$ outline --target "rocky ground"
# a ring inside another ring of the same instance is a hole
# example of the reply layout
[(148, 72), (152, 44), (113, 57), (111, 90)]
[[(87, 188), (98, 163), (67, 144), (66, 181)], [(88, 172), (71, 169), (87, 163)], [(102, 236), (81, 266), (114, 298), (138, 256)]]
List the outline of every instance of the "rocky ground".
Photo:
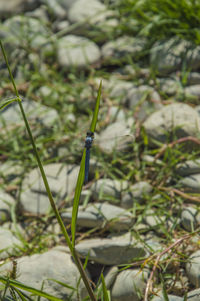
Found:
[[(41, 158), (52, 191), (68, 231), (70, 227), (73, 197), (83, 148), (81, 143), (89, 127), (99, 84), (103, 78), (101, 104), (94, 146), (92, 150), (89, 182), (82, 191), (77, 224), (77, 252), (83, 261), (88, 260), (86, 269), (100, 300), (101, 296), (100, 275), (102, 271), (112, 301), (138, 301), (142, 300), (163, 301), (200, 301), (200, 238), (199, 234), (200, 218), (199, 204), (200, 196), (200, 46), (175, 35), (164, 40), (159, 39), (150, 46), (146, 35), (139, 36), (124, 30), (122, 25), (126, 17), (119, 5), (120, 1), (80, 0), (14, 0), (10, 1), (0, 0), (0, 36), (5, 48)], [(28, 286), (45, 292), (56, 298), (44, 297), (40, 300), (88, 300), (87, 292), (72, 259), (51, 208), (34, 156), (17, 103), (13, 103), (2, 110), (0, 114), (0, 264), (1, 300), (39, 300), (28, 291), (24, 297), (10, 289), (6, 289), (2, 277), (6, 275), (12, 280), (17, 280)], [(1, 54), (0, 84), (1, 104), (15, 95)], [(132, 23), (133, 30), (139, 24), (133, 18)]]

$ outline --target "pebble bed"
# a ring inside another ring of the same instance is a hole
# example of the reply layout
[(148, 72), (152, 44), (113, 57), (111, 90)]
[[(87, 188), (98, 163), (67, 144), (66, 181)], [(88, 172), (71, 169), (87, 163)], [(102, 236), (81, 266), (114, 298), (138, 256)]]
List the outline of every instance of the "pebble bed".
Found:
[[(120, 22), (119, 14), (108, 1), (108, 6), (99, 0), (34, 0), (0, 1), (0, 36), (5, 45), (6, 51), (11, 65), (15, 70), (16, 81), (23, 96), (23, 105), (35, 137), (47, 137), (53, 127), (62, 127), (62, 121), (60, 114), (62, 102), (59, 107), (48, 105), (48, 98), (56, 102), (60, 96), (57, 89), (49, 85), (41, 84), (34, 93), (35, 99), (26, 91), (26, 72), (36, 66), (45, 78), (47, 70), (52, 68), (48, 60), (50, 56), (60, 72), (72, 72), (88, 74), (90, 69), (94, 70), (93, 77), (86, 80), (80, 92), (80, 98), (75, 101), (73, 93), (63, 93), (60, 86), (60, 93), (65, 95), (62, 101), (70, 106), (77, 100), (79, 111), (85, 115), (88, 109), (94, 105), (93, 91), (97, 91), (101, 78), (97, 71), (110, 68), (109, 77), (103, 78), (102, 98), (105, 99), (100, 111), (103, 115), (109, 105), (107, 122), (95, 139), (102, 153), (111, 158), (112, 154), (131, 152), (130, 145), (146, 139), (146, 147), (150, 151), (139, 156), (139, 167), (143, 166), (145, 177), (130, 178), (111, 177), (97, 157), (91, 160), (90, 180), (82, 192), (77, 222), (77, 251), (82, 261), (88, 258), (87, 275), (96, 285), (102, 271), (112, 301), (141, 301), (148, 293), (148, 300), (157, 301), (164, 301), (163, 283), (159, 275), (163, 274), (164, 281), (169, 301), (200, 301), (200, 256), (199, 243), (200, 209), (200, 161), (199, 157), (200, 131), (200, 46), (193, 47), (192, 43), (175, 37), (165, 41), (157, 41), (150, 50), (147, 65), (136, 68), (126, 62), (119, 65), (113, 63), (129, 56), (133, 58), (144, 50), (146, 40), (128, 35), (117, 36), (114, 40), (109, 38), (115, 31)], [(13, 103), (0, 112), (0, 147), (2, 151), (0, 169), (0, 276), (9, 275), (15, 259), (17, 266), (17, 280), (27, 285), (43, 291), (63, 300), (82, 300), (88, 295), (82, 279), (76, 289), (80, 276), (53, 215), (41, 176), (36, 165), (25, 172), (25, 168), (7, 153), (6, 158), (2, 155), (7, 137), (13, 134), (13, 141), (24, 135), (23, 122), (17, 104)], [(50, 160), (44, 167), (53, 195), (61, 209), (61, 216), (69, 230), (72, 212), (72, 201), (79, 169), (78, 160), (66, 161)], [(166, 150), (171, 151), (179, 144), (186, 155), (168, 168), (172, 170), (169, 176), (163, 172), (168, 163), (165, 158)], [(0, 89), (3, 98), (8, 98), (11, 89), (2, 83), (7, 69), (1, 61), (2, 82)], [(188, 68), (187, 83), (184, 87), (181, 83), (182, 57)], [(55, 147), (58, 158), (70, 156), (64, 144)], [(73, 111), (68, 111), (64, 117), (70, 125), (76, 123), (76, 117)], [(4, 289), (0, 287), (0, 297), (4, 300), (15, 300), (8, 290), (3, 298)], [(163, 179), (159, 183), (153, 180), (156, 173), (161, 175)], [(151, 79), (151, 70), (157, 70), (156, 82)], [(38, 247), (32, 245), (38, 235)], [(44, 249), (39, 247), (42, 240), (46, 244)], [(48, 156), (54, 158), (50, 146)], [(137, 168), (134, 161), (131, 169)], [(113, 141), (111, 137), (121, 136)], [(82, 150), (79, 146), (80, 156)]]

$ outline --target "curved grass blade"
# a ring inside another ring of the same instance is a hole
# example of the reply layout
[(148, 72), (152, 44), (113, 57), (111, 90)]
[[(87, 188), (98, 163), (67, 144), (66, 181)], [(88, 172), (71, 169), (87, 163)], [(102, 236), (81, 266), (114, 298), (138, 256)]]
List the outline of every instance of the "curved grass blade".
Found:
[[(72, 244), (73, 248), (75, 246), (75, 242), (76, 226), (78, 212), (79, 202), (80, 197), (84, 180), (85, 176), (85, 165), (86, 153), (86, 149), (84, 148), (83, 154), (80, 167), (78, 178), (76, 186), (74, 200), (73, 204), (72, 217), (71, 226), (72, 240)], [(102, 84), (102, 80), (99, 87), (95, 108), (93, 115), (93, 117), (90, 128), (90, 131), (94, 133), (95, 130), (98, 117), (99, 108), (100, 102), (101, 92)]]
[(103, 274), (101, 273), (102, 286), (103, 290), (103, 300), (106, 301), (110, 301), (111, 300), (109, 294), (108, 290), (107, 290)]
[(94, 133), (95, 131), (97, 122), (99, 109), (100, 103), (101, 94), (102, 84), (102, 79), (99, 86), (96, 102), (95, 109), (96, 110), (94, 110), (92, 122), (91, 121), (90, 131)]
[[(23, 284), (15, 280), (9, 279), (9, 286), (23, 290), (27, 291), (35, 295), (40, 296), (52, 301), (63, 301), (62, 299), (55, 297), (49, 294), (36, 289), (29, 286)], [(7, 278), (5, 277), (0, 276), (0, 282), (1, 282), (5, 284), (8, 282)]]
[(5, 102), (0, 106), (0, 110), (4, 109), (5, 107), (14, 102), (19, 101), (19, 99), (18, 98), (14, 98), (14, 99), (9, 100)]
[(51, 278), (46, 279), (52, 281), (53, 281), (58, 284), (72, 290), (73, 291), (77, 291), (77, 289), (65, 283), (58, 280)]

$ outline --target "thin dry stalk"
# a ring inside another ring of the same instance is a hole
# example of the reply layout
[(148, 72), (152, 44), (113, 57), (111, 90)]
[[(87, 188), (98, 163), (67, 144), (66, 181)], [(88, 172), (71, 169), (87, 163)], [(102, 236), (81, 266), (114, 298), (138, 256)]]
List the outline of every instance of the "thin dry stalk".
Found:
[(172, 142), (168, 144), (166, 144), (163, 146), (162, 147), (160, 151), (160, 153), (159, 151), (155, 157), (155, 160), (161, 157), (167, 148), (172, 148), (177, 144), (183, 143), (187, 141), (191, 141), (199, 145), (200, 145), (200, 140), (194, 137), (190, 136), (186, 137), (184, 137)]
[(173, 192), (174, 194), (178, 194), (179, 195), (185, 199), (191, 202), (196, 203), (200, 203), (200, 197), (196, 196), (192, 196), (179, 190), (175, 188), (168, 188), (162, 187), (158, 187), (159, 190)]
[(152, 280), (157, 267), (160, 259), (162, 256), (170, 251), (176, 246), (178, 245), (183, 241), (191, 237), (191, 234), (187, 234), (177, 240), (167, 248), (158, 254), (157, 256), (154, 264), (149, 278), (147, 282), (146, 288), (145, 290), (144, 301), (148, 301), (148, 299), (149, 291), (152, 290)]

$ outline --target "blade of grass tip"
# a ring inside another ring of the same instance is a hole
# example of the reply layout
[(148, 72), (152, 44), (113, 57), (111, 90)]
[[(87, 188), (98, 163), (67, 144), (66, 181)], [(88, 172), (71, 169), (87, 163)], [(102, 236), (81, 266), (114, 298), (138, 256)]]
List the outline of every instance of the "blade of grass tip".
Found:
[[(79, 202), (80, 197), (84, 180), (85, 172), (85, 165), (86, 149), (84, 148), (83, 154), (80, 167), (78, 178), (75, 190), (74, 200), (73, 204), (72, 217), (71, 225), (72, 243), (73, 248), (75, 245), (76, 225), (78, 212)], [(92, 123), (91, 121), (90, 131), (93, 132), (95, 131), (97, 121), (98, 117), (99, 107), (100, 103), (101, 91), (102, 86), (102, 82), (101, 80), (96, 101), (95, 109), (93, 114)]]
[(106, 287), (105, 280), (102, 272), (101, 274), (102, 285), (103, 291), (103, 300), (106, 301), (110, 301), (110, 299), (107, 288)]
[(12, 73), (10, 69), (10, 68), (6, 54), (4, 47), (1, 40), (0, 41), (0, 45), (4, 58), (4, 59), (6, 63), (7, 67), (10, 77), (12, 83), (15, 91), (15, 93), (18, 99), (18, 101), (21, 101), (18, 91), (16, 87)]
[(99, 109), (100, 103), (101, 94), (102, 86), (102, 80), (101, 80), (98, 91), (96, 102), (95, 109), (93, 115), (93, 117), (90, 128), (90, 131), (94, 133), (95, 131), (97, 122)]

